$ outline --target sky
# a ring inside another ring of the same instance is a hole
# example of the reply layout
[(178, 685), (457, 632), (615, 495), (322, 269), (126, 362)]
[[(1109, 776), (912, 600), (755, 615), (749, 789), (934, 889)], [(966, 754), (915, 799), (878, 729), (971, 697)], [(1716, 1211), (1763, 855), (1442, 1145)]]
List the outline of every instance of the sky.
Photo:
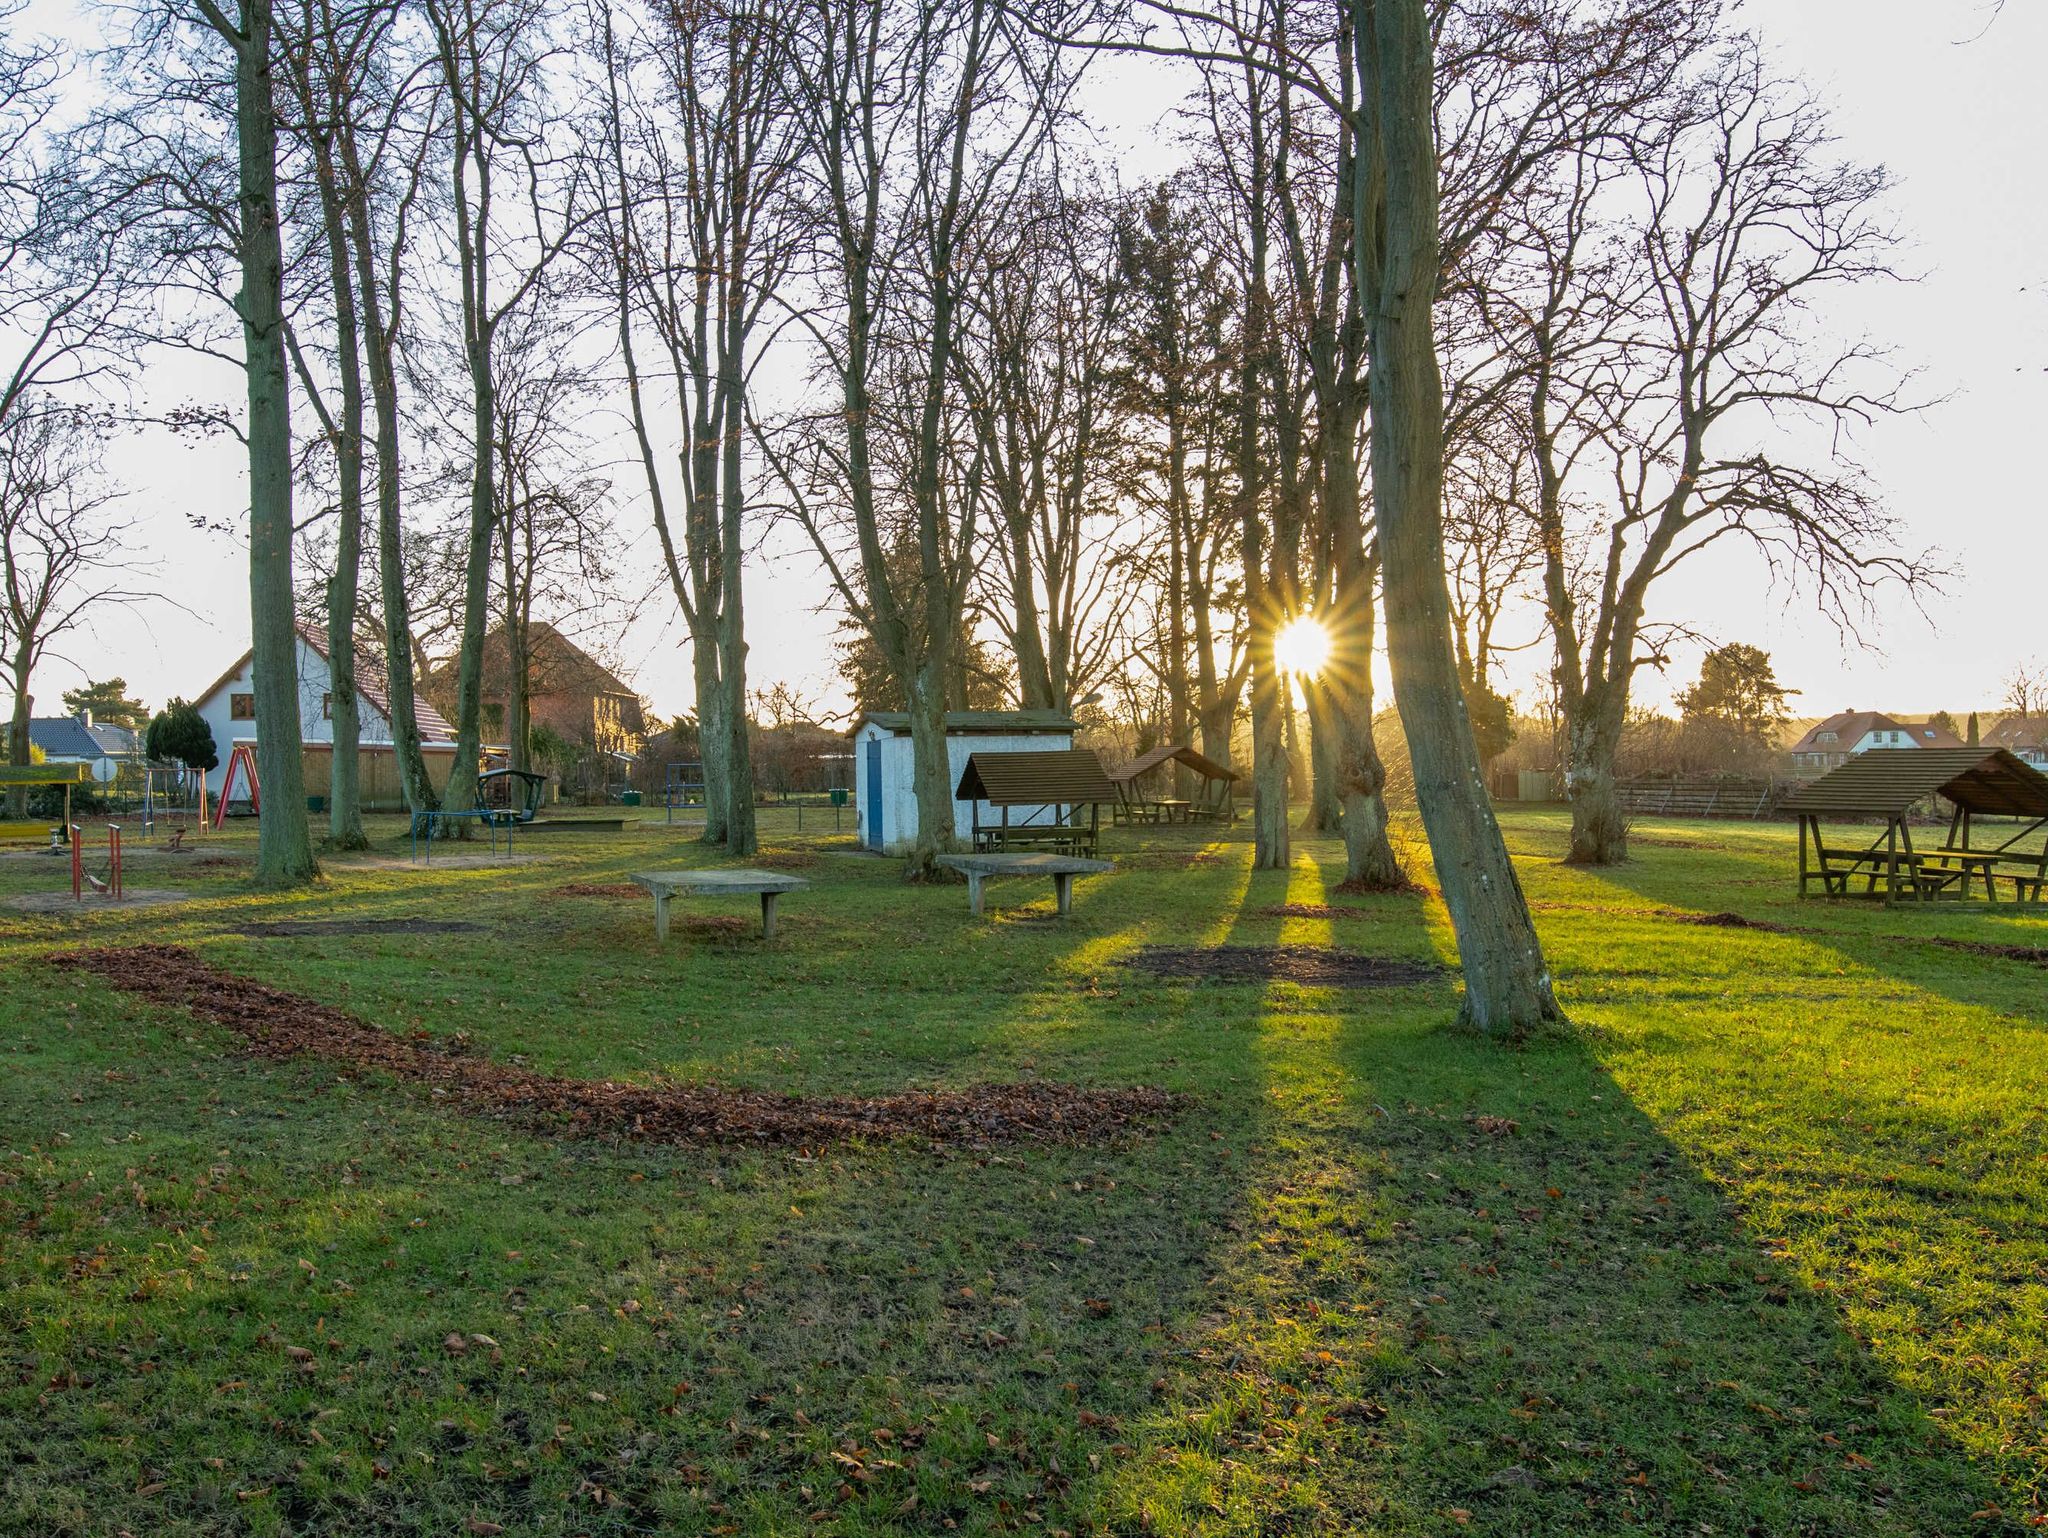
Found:
[[(1804, 594), (1772, 586), (1760, 563), (1729, 546), (1667, 577), (1653, 607), (1715, 642), (1746, 641), (1768, 649), (1802, 716), (1853, 708), (1915, 712), (1996, 708), (2002, 680), (2019, 660), (2048, 658), (2041, 632), (2048, 498), (2033, 459), (2048, 428), (2048, 201), (2040, 157), (2048, 142), (2048, 100), (2037, 75), (2048, 54), (2048, 7), (2008, 4), (1996, 15), (1974, 0), (1773, 0), (1744, 13), (1781, 60), (1831, 102), (1844, 155), (1888, 166), (1899, 183), (1893, 202), (1916, 282), (1871, 286), (1830, 317), (1839, 328), (1883, 341), (1914, 374), (1913, 395), (1934, 404), (1864, 430), (1854, 445), (1914, 548), (1933, 547), (1955, 577), (1919, 604), (1893, 593), (1861, 639), (1841, 636)], [(109, 469), (126, 490), (158, 599), (108, 617), (48, 661), (36, 680), (37, 714), (57, 713), (59, 692), (91, 677), (122, 676), (149, 706), (203, 689), (248, 647), (246, 544), (217, 528), (243, 524), (246, 464), (232, 439), (196, 444), (143, 428), (110, 446)], [(845, 707), (832, 656), (837, 623), (820, 571), (798, 534), (770, 531), (746, 570), (751, 679), (760, 687), (781, 680), (828, 711)], [(1168, 64), (1135, 59), (1098, 61), (1087, 98), (1092, 119), (1127, 183), (1171, 170), (1174, 152), (1159, 125), (1182, 91)], [(627, 675), (663, 716), (691, 707), (690, 665), (680, 622), (660, 591), (614, 649)], [(657, 554), (622, 441), (597, 443), (596, 458), (618, 457), (620, 565), (643, 589), (658, 583)], [(197, 398), (239, 400), (239, 373), (185, 359), (153, 359), (140, 384), (151, 407)], [(1647, 674), (1637, 690), (1643, 704), (1662, 705), (1697, 673), (1699, 645), (1677, 648), (1667, 675)], [(1530, 700), (1547, 665), (1539, 647), (1518, 658), (1506, 682)], [(1521, 614), (1522, 635), (1536, 635), (1536, 616)]]

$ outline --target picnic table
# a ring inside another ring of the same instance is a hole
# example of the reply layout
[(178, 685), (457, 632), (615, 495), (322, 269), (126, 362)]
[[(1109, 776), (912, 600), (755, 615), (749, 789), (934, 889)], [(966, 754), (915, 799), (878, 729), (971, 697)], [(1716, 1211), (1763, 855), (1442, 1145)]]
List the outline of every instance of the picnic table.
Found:
[(658, 942), (667, 939), (670, 899), (677, 896), (701, 896), (760, 895), (764, 940), (771, 941), (775, 938), (776, 899), (782, 894), (808, 887), (808, 881), (792, 875), (759, 869), (686, 869), (666, 871), (632, 873), (630, 879), (653, 896), (655, 905), (655, 929)]
[(1056, 853), (987, 851), (970, 854), (941, 854), (936, 862), (967, 875), (970, 912), (977, 915), (984, 913), (983, 884), (987, 878), (1001, 876), (1049, 876), (1053, 880), (1058, 914), (1065, 916), (1071, 913), (1073, 882), (1077, 875), (1104, 873), (1115, 868), (1110, 861)]

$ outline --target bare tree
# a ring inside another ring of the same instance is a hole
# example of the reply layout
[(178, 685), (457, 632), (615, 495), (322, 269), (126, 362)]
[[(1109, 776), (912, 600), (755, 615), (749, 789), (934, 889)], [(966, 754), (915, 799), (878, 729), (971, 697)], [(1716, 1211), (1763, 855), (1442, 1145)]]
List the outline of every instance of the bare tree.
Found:
[[(805, 317), (833, 404), (783, 426), (767, 444), (778, 478), (841, 600), (869, 635), (902, 685), (911, 715), (918, 833), (908, 866), (921, 874), (954, 842), (952, 789), (943, 724), (957, 641), (975, 567), (979, 461), (968, 451), (956, 393), (964, 291), (984, 240), (1017, 210), (1073, 81), (1069, 61), (997, 0), (828, 0), (810, 10), (792, 65), (805, 129), (807, 194), (819, 209), (814, 278), (825, 300)], [(906, 581), (891, 549), (911, 553)]]
[[(1914, 586), (1931, 575), (1926, 560), (1896, 553), (1894, 524), (1843, 446), (1848, 429), (1899, 407), (1899, 381), (1870, 343), (1829, 339), (1812, 318), (1826, 290), (1891, 275), (1895, 238), (1883, 217), (1886, 173), (1837, 160), (1823, 111), (1802, 88), (1775, 75), (1753, 40), (1736, 36), (1704, 51), (1615, 147), (1593, 145), (1559, 197), (1535, 211), (1522, 233), (1537, 280), (1524, 304), (1496, 306), (1501, 342), (1527, 366), (1527, 436), (1566, 734), (1565, 778), (1575, 814), (1569, 860), (1601, 865), (1626, 859), (1626, 833), (1614, 786), (1614, 759), (1635, 674), (1664, 656), (1649, 609), (1656, 582), (1699, 552), (1732, 539), (1747, 542), (1779, 577), (1812, 583), (1822, 608), (1850, 628), (1879, 585), (1893, 578)], [(1802, 453), (1801, 434), (1830, 448)]]
[[(608, 202), (603, 231), (632, 421), (666, 573), (691, 637), (707, 809), (704, 838), (742, 855), (756, 848), (745, 660), (743, 550), (750, 495), (743, 449), (750, 382), (768, 329), (761, 323), (794, 259), (794, 211), (788, 185), (795, 168), (801, 127), (788, 95), (793, 28), (781, 8), (745, 1), (680, 13), (661, 9), (635, 48), (619, 38), (611, 12), (602, 16)], [(653, 331), (676, 407), (682, 539), (675, 538), (636, 335), (643, 325)]]
[(449, 242), (459, 276), (458, 340), (471, 406), (466, 454), (470, 481), (455, 702), (456, 757), (443, 798), (455, 807), (475, 804), (481, 743), (481, 684), (493, 542), (499, 511), (496, 456), (498, 335), (507, 322), (535, 299), (550, 268), (579, 229), (573, 168), (552, 138), (562, 127), (547, 80), (550, 15), (536, 0), (425, 0), (447, 120)]
[[(35, 671), (66, 636), (93, 625), (98, 618), (145, 595), (132, 585), (132, 525), (107, 515), (115, 495), (99, 473), (99, 436), (92, 422), (77, 412), (40, 404), (0, 419), (0, 661), (12, 696), (7, 762), (24, 767), (31, 761), (30, 725)], [(24, 814), (25, 787), (15, 791), (15, 816)]]

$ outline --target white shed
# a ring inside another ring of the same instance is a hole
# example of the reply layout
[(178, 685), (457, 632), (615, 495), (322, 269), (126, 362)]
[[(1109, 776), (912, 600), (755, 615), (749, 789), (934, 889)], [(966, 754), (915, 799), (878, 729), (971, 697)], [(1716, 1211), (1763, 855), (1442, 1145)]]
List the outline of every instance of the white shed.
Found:
[[(918, 826), (910, 719), (907, 712), (870, 711), (858, 718), (852, 732), (856, 798), (861, 846), (880, 852), (901, 854), (914, 842)], [(949, 764), (946, 794), (950, 801), (970, 754), (1071, 749), (1078, 723), (1062, 712), (1042, 710), (948, 712), (945, 717)], [(964, 843), (971, 838), (977, 808), (974, 803), (954, 801), (954, 832)]]

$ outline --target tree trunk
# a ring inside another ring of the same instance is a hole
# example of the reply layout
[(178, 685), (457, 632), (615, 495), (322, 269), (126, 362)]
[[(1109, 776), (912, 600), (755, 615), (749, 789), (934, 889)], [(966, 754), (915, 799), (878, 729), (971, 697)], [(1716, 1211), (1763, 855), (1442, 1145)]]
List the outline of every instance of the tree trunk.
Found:
[(1588, 697), (1566, 723), (1565, 784), (1573, 821), (1566, 863), (1590, 866), (1609, 866), (1627, 862), (1627, 822), (1617, 791), (1614, 768), (1620, 733), (1619, 711), (1605, 702)]
[(370, 847), (362, 822), (360, 790), (361, 715), (356, 676), (355, 627), (362, 553), (365, 413), (357, 302), (351, 270), (344, 211), (330, 142), (315, 142), (336, 324), (336, 345), (342, 396), (335, 445), (338, 481), (338, 522), (334, 572), (327, 593), (330, 716), (332, 742), (329, 791), (329, 843), (338, 850), (360, 850)]
[(699, 840), (710, 845), (725, 843), (730, 801), (726, 745), (729, 739), (725, 722), (725, 693), (720, 677), (718, 636), (700, 605), (692, 631), (692, 660), (698, 720), (698, 739), (705, 800), (705, 824)]
[(1328, 708), (1326, 693), (1319, 683), (1312, 682), (1304, 692), (1309, 728), (1310, 777), (1308, 807), (1301, 827), (1304, 832), (1331, 834), (1342, 830), (1342, 805), (1337, 776), (1336, 723)]
[(1442, 532), (1443, 404), (1432, 312), (1439, 272), (1437, 161), (1432, 131), (1432, 47), (1424, 0), (1357, 0), (1359, 31), (1363, 99), (1374, 103), (1382, 161), (1379, 241), (1363, 225), (1357, 233), (1363, 294), (1372, 323), (1370, 366), (1373, 480), (1385, 574), (1388, 640), (1396, 698), (1410, 747), (1416, 792), (1445, 901), (1454, 925), (1466, 986), (1463, 1020), (1482, 1034), (1515, 1039), (1560, 1019), (1543, 955), (1487, 794), (1453, 654)]
[(293, 526), (291, 429), (283, 295), (283, 268), (277, 200), (277, 145), (271, 58), (272, 14), (269, 0), (247, 0), (242, 9), (243, 37), (229, 39), (234, 49), (239, 176), (241, 294), (238, 298), (245, 344), (250, 482), (250, 604), (260, 806), (255, 882), (265, 886), (300, 885), (318, 876), (306, 810), (292, 565)]
[[(724, 697), (723, 750), (727, 774), (725, 848), (732, 857), (748, 857), (758, 849), (749, 717), (746, 695), (746, 654), (743, 594), (743, 519), (746, 503), (741, 449), (744, 424), (742, 408), (742, 337), (728, 331), (720, 351), (725, 419), (721, 456), (722, 498), (719, 639), (720, 676)], [(736, 330), (738, 310), (734, 307), (732, 327)], [(733, 307), (742, 302), (734, 295)]]
[(918, 809), (918, 830), (905, 872), (915, 880), (936, 875), (935, 855), (959, 848), (954, 829), (955, 806), (945, 730), (947, 657), (942, 651), (936, 655), (928, 653), (907, 691), (912, 738), (914, 791)]
[[(8, 734), (8, 761), (11, 766), (26, 769), (32, 762), (30, 723), (33, 701), (28, 691), (32, 660), (25, 635), (11, 666), (13, 702)], [(22, 819), (27, 816), (28, 785), (12, 787), (8, 797), (11, 818)]]
[[(495, 518), (495, 479), (492, 447), (495, 429), (495, 387), (486, 335), (472, 334), (468, 349), (473, 398), (472, 429), (474, 452), (465, 563), (462, 634), (457, 664), (455, 760), (444, 795), (444, 804), (452, 808), (473, 808), (478, 802), (478, 773), (481, 754), (481, 698), (483, 647), (489, 610), (489, 566)], [(470, 830), (467, 820), (456, 818), (457, 833), (465, 838)]]

